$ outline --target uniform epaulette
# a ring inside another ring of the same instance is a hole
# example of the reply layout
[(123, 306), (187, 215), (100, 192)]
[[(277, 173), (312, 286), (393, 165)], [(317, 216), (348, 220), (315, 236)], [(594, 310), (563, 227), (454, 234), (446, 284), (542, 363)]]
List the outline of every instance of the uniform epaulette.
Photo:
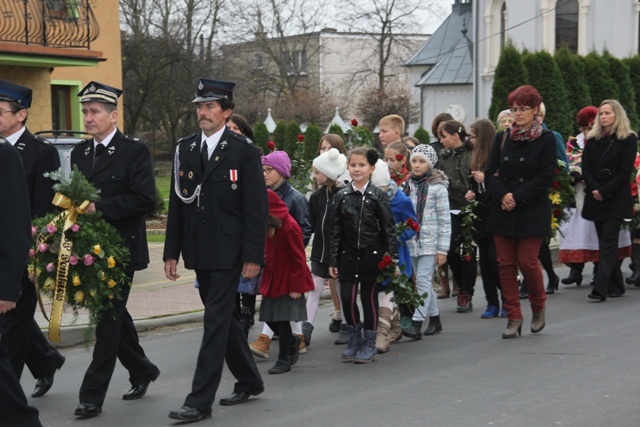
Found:
[(250, 144), (253, 144), (253, 141), (249, 138), (243, 135), (238, 134), (234, 132), (231, 132), (230, 139), (236, 139), (236, 140)]
[(198, 135), (196, 134), (190, 134), (192, 135), (188, 135), (181, 138), (177, 141), (177, 144), (179, 144), (184, 141), (189, 140), (196, 137)]
[(132, 136), (125, 134), (123, 134), (123, 139), (132, 142), (141, 142), (140, 138)]
[(38, 142), (44, 144), (49, 145), (51, 144), (50, 141), (47, 140), (37, 135), (34, 135), (34, 140)]

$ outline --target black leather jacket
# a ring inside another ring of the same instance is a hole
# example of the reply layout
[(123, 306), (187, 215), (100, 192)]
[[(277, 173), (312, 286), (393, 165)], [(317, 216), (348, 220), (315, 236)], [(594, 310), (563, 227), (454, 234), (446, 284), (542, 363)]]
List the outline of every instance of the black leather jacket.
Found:
[(395, 231), (395, 224), (391, 210), (389, 199), (384, 191), (370, 183), (369, 183), (363, 196), (359, 191), (355, 191), (352, 185), (348, 185), (335, 196), (335, 209), (330, 241), (330, 266), (339, 266), (340, 255), (344, 253), (353, 253), (361, 250), (374, 249), (388, 252), (393, 259), (397, 259), (397, 243)]

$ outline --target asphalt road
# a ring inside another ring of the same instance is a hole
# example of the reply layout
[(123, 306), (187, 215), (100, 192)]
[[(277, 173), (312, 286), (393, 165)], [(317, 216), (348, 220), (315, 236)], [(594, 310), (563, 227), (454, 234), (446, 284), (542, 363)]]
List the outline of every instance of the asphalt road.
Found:
[[(640, 426), (640, 383), (639, 378), (640, 338), (640, 288), (628, 287), (624, 297), (596, 304), (587, 299), (589, 274), (581, 288), (561, 286), (559, 293), (548, 297), (547, 326), (541, 334), (533, 335), (528, 331), (532, 313), (526, 304), (522, 338), (512, 340), (500, 339), (507, 319), (479, 319), (485, 304), (479, 282), (472, 314), (456, 314), (454, 299), (439, 300), (444, 333), (415, 342), (404, 339), (392, 346), (391, 351), (367, 366), (340, 362), (341, 346), (332, 345), (335, 335), (328, 332), (328, 304), (320, 308), (311, 347), (290, 373), (274, 376), (267, 373), (276, 358), (257, 360), (265, 381), (266, 392), (243, 405), (232, 407), (213, 406), (213, 418), (196, 424), (206, 426), (447, 426), (536, 426)], [(70, 425), (136, 427), (179, 425), (167, 417), (169, 410), (180, 407), (189, 390), (201, 336), (201, 323), (147, 332), (141, 337), (143, 348), (163, 372), (142, 400), (125, 402), (119, 397), (130, 388), (126, 372), (118, 363), (101, 416), (87, 420), (76, 420), (73, 415), (82, 376), (91, 358), (84, 346), (63, 350), (68, 360), (57, 376), (52, 390), (43, 398), (29, 400), (39, 408), (43, 425), (57, 427)], [(226, 371), (217, 397), (224, 397), (233, 390), (233, 378)], [(34, 383), (27, 373), (21, 382), (29, 395)], [(568, 269), (563, 267), (555, 270), (565, 278)], [(253, 326), (250, 338), (257, 336), (259, 326)]]

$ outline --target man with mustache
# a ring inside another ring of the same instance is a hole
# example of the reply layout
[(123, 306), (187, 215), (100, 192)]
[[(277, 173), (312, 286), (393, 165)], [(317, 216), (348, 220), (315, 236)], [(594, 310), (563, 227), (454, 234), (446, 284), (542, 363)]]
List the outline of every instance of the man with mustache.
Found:
[(263, 382), (253, 359), (235, 305), (235, 298), (240, 275), (250, 279), (258, 274), (263, 260), (267, 228), (268, 208), (266, 186), (258, 150), (251, 141), (227, 128), (226, 123), (235, 106), (232, 100), (235, 83), (199, 78), (194, 102), (201, 132), (182, 138), (176, 147), (171, 187), (164, 256), (166, 277), (173, 281), (178, 278), (177, 265), (181, 253), (186, 268), (195, 270), (199, 286), (199, 293), (205, 308), (204, 331), (191, 391), (180, 408), (169, 413), (170, 418), (185, 421), (198, 421), (211, 416), (211, 409), (220, 380), (225, 360), (237, 381), (231, 396), (220, 400), (220, 405), (234, 405), (242, 403), (264, 391)]

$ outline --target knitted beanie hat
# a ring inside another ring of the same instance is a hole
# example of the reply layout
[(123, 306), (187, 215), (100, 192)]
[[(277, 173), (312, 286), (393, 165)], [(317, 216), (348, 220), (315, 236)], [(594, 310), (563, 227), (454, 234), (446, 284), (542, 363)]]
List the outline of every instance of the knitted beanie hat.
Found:
[(291, 162), (288, 155), (285, 151), (275, 151), (265, 156), (262, 156), (262, 166), (270, 166), (277, 170), (279, 174), (286, 178), (290, 178), (291, 174)]
[(385, 187), (389, 186), (391, 179), (388, 166), (382, 159), (378, 159), (375, 165), (375, 168), (372, 174), (371, 179), (371, 183), (378, 187)]
[(347, 167), (347, 159), (345, 155), (340, 153), (336, 148), (331, 148), (331, 149), (321, 154), (313, 160), (313, 167), (314, 167), (332, 181), (335, 180), (343, 174)]
[(420, 157), (426, 160), (429, 166), (429, 169), (433, 169), (438, 160), (438, 157), (435, 151), (430, 145), (424, 144), (420, 144), (413, 149), (411, 153), (411, 158)]

